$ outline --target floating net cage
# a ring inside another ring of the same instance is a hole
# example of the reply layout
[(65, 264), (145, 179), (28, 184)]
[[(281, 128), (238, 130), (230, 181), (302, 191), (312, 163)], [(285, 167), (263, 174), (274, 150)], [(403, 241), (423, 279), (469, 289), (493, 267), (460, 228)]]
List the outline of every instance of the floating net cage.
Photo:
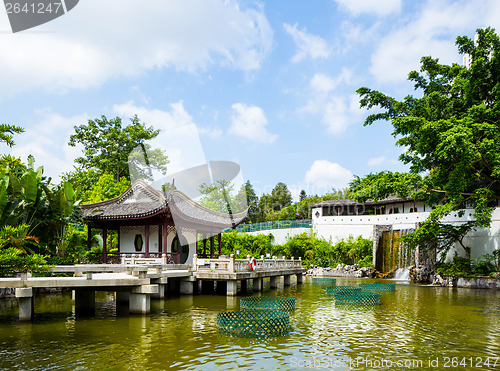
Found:
[(351, 305), (358, 306), (372, 306), (379, 305), (379, 293), (369, 292), (357, 292), (352, 294), (335, 293), (335, 299), (336, 303)]
[(236, 336), (247, 337), (255, 337), (278, 336), (287, 335), (290, 329), (289, 313), (278, 310), (245, 310), (243, 311), (225, 312), (217, 314), (217, 328), (220, 332)]
[(291, 311), (295, 310), (295, 298), (285, 297), (265, 296), (260, 297), (254, 297), (242, 298), (240, 301), (240, 308), (247, 310), (247, 309), (254, 310), (260, 309), (269, 310), (274, 310)]
[(388, 292), (392, 292), (396, 290), (396, 286), (395, 284), (381, 283), (373, 283), (371, 284), (359, 284), (359, 287), (366, 291), (371, 291)]
[(326, 293), (329, 294), (336, 294), (336, 293), (348, 295), (357, 294), (355, 293), (361, 292), (362, 288), (361, 287), (353, 286), (328, 286), (330, 287), (326, 287)]
[(318, 278), (314, 277), (313, 276), (312, 281), (313, 283), (324, 284), (331, 284), (335, 285), (336, 284), (336, 280), (335, 278), (323, 277)]

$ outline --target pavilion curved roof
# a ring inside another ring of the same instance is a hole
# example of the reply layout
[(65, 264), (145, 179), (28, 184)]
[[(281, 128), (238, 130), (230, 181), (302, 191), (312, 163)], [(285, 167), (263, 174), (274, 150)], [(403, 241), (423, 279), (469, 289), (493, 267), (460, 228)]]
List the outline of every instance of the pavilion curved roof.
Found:
[(173, 190), (165, 194), (155, 189), (142, 180), (137, 180), (121, 195), (112, 199), (96, 203), (82, 205), (82, 215), (86, 220), (93, 221), (112, 221), (142, 219), (161, 214), (170, 214), (175, 220), (173, 221), (201, 224), (208, 226), (227, 228), (233, 227), (241, 223), (247, 214), (247, 210), (237, 214), (227, 214), (211, 210), (197, 203), (182, 192), (178, 190)]

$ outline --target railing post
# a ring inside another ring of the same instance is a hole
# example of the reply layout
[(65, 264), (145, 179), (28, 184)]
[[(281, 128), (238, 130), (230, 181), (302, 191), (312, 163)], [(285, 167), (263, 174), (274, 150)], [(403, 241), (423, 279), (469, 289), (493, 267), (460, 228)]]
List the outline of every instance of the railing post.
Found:
[(228, 269), (229, 272), (234, 273), (235, 271), (235, 258), (234, 254), (230, 254), (230, 260), (229, 264)]
[(198, 267), (197, 260), (197, 254), (194, 254), (193, 257), (193, 271), (197, 271), (197, 265)]
[(295, 266), (294, 262), (294, 258), (292, 255), (291, 260), (291, 264), (290, 268), (294, 268)]
[(28, 277), (28, 276), (27, 272), (21, 272), (19, 275), (23, 286), (27, 285), (26, 284), (26, 281)]
[(302, 262), (301, 257), (299, 257), (299, 261), (298, 266), (300, 269), (302, 266)]

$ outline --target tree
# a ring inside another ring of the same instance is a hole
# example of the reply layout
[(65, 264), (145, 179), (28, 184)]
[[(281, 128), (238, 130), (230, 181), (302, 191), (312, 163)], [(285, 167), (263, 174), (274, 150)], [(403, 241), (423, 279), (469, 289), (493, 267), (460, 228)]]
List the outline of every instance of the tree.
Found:
[[(258, 203), (259, 199), (255, 192), (252, 185), (248, 179), (242, 186), (240, 190), (236, 196), (236, 200), (242, 205), (244, 205), (244, 208), (248, 207), (248, 211), (247, 215), (244, 220), (244, 223), (249, 223), (247, 222), (256, 223), (259, 217), (259, 212)], [(240, 209), (244, 209), (241, 206)]]
[(419, 174), (411, 173), (403, 173), (387, 171), (383, 171), (375, 174), (369, 174), (362, 178), (354, 175), (354, 179), (349, 183), (349, 198), (359, 202), (365, 202), (369, 199), (375, 201), (386, 198), (392, 195), (397, 195), (402, 198), (407, 198), (410, 196), (416, 197), (416, 193), (420, 188), (422, 179)]
[(52, 244), (55, 244), (56, 252), (59, 256), (64, 256), (68, 245), (68, 236), (67, 229), (70, 224), (81, 220), (80, 208), (79, 207), (81, 200), (78, 199), (79, 191), (73, 189), (71, 182), (64, 182), (59, 185), (52, 187), (45, 185), (43, 187), (48, 202), (49, 210), (47, 223), (51, 236)]
[(300, 194), (299, 195), (299, 202), (304, 200), (307, 197), (306, 192), (305, 190), (301, 190)]
[(19, 126), (4, 124), (0, 124), (0, 142), (4, 142), (10, 147), (11, 147), (15, 144), (13, 138), (13, 134), (23, 133), (25, 129)]
[[(79, 188), (82, 193), (82, 199), (86, 201), (90, 198), (89, 194), (94, 186), (99, 180), (100, 176), (107, 173), (103, 173), (98, 169), (93, 168), (89, 169), (86, 169), (81, 166), (76, 166), (73, 171), (64, 173), (62, 174), (61, 179), (63, 181), (68, 181), (72, 183), (75, 188)], [(112, 176), (114, 180), (115, 179), (113, 174)]]
[(69, 181), (57, 186), (52, 185), (43, 175), (43, 167), (34, 168), (34, 158), (29, 155), (27, 164), (22, 164), (7, 168), (0, 172), (0, 234), (7, 233), (36, 248), (47, 247), (50, 252), (64, 251), (66, 232), (66, 228), (69, 222), (75, 222), (80, 220), (80, 214), (78, 209), (79, 199), (78, 201), (79, 191), (74, 191)]
[[(442, 204), (442, 207), (435, 208), (419, 233), (409, 235), (415, 244), (423, 244), (425, 239), (441, 235), (433, 240), (439, 248), (439, 241), (451, 236), (458, 242), (463, 234), (477, 227), (489, 227), (491, 220), (490, 200), (500, 198), (500, 103), (500, 39), (493, 29), (477, 29), (477, 43), (465, 36), (455, 39), (460, 54), (469, 54), (472, 59), (470, 69), (456, 64), (446, 65), (428, 56), (422, 58), (420, 72), (410, 71), (408, 79), (414, 82), (415, 89), (422, 92), (421, 99), (410, 95), (399, 101), (380, 92), (363, 87), (356, 91), (361, 97), (361, 107), (369, 108), (377, 107), (383, 111), (367, 116), (365, 125), (370, 125), (378, 120), (386, 120), (391, 122), (398, 145), (406, 148), (400, 159), (411, 166), (411, 175), (424, 174), (417, 196), (431, 204)], [(444, 226), (441, 220), (446, 215), (461, 208), (466, 203), (474, 205), (476, 221), (460, 231)]]
[(234, 195), (234, 184), (224, 180), (220, 180), (210, 185), (204, 184), (200, 185), (200, 193), (203, 195), (198, 203), (212, 210), (228, 214), (236, 214), (244, 211), (247, 209), (245, 200), (239, 200), (238, 195)]
[(267, 220), (268, 215), (272, 210), (270, 196), (269, 194), (264, 194), (259, 198), (258, 207), (258, 216), (256, 221), (259, 222), (263, 222)]
[(285, 183), (279, 182), (274, 188), (271, 193), (269, 201), (272, 210), (278, 211), (287, 206), (290, 206), (292, 203), (292, 196)]
[(122, 177), (120, 181), (117, 181), (112, 174), (105, 173), (100, 176), (98, 180), (92, 187), (87, 197), (85, 197), (84, 201), (90, 203), (94, 203), (103, 201), (119, 196), (129, 188), (131, 184), (129, 180), (124, 177)]
[[(109, 120), (103, 115), (100, 119), (89, 120), (87, 124), (74, 127), (76, 133), (70, 136), (69, 146), (75, 146), (80, 143), (84, 146), (83, 155), (75, 160), (85, 171), (98, 170), (99, 176), (105, 173), (112, 173), (118, 182), (123, 176), (130, 181), (129, 164), (129, 156), (136, 148), (140, 149), (137, 153), (144, 155), (146, 165), (165, 174), (166, 170), (167, 158), (160, 149), (151, 149), (146, 142), (156, 137), (160, 132), (152, 127), (146, 127), (135, 115), (131, 120), (131, 124), (123, 127), (119, 117)], [(141, 178), (148, 178), (148, 171), (138, 167)], [(132, 161), (138, 160), (134, 157)]]

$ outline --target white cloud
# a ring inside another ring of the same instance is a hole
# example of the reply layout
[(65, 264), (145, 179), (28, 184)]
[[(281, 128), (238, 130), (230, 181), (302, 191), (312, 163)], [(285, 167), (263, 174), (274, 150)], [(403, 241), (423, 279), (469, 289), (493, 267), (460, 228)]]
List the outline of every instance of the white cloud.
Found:
[(339, 46), (338, 47), (339, 52), (345, 55), (351, 50), (358, 50), (356, 51), (367, 49), (378, 43), (380, 39), (380, 28), (384, 23), (380, 21), (375, 22), (368, 27), (365, 23), (353, 22), (351, 20), (342, 21), (341, 32), (336, 42)]
[(210, 126), (212, 127), (198, 127), (200, 134), (205, 135), (212, 139), (218, 139), (222, 137), (223, 133), (222, 129), (219, 129), (221, 128)]
[(333, 90), (338, 84), (339, 83), (338, 79), (336, 80), (332, 78), (325, 74), (317, 73), (313, 76), (313, 77), (310, 82), (310, 87), (315, 91), (319, 93), (326, 94)]
[(492, 0), (483, 0), (480, 4), (468, 1), (428, 1), (422, 6), (422, 10), (401, 27), (395, 28), (379, 41), (378, 46), (371, 59), (371, 72), (379, 82), (388, 83), (399, 83), (406, 80), (408, 73), (412, 70), (418, 70), (420, 66), (420, 57), (430, 55), (434, 58), (439, 58), (441, 63), (449, 64), (454, 62), (461, 63), (461, 58), (458, 54), (455, 44), (456, 36), (465, 34), (472, 37), (476, 27), (491, 26), (496, 27), (500, 26), (500, 2)]
[(326, 125), (328, 133), (337, 134), (344, 132), (347, 128), (349, 126), (355, 122), (359, 122), (366, 113), (365, 111), (359, 108), (359, 97), (356, 95), (349, 96), (333, 96), (325, 107), (322, 122)]
[(71, 147), (68, 144), (70, 135), (73, 134), (73, 126), (83, 124), (87, 122), (88, 118), (87, 114), (76, 115), (69, 117), (65, 117), (49, 109), (35, 111), (34, 124), (28, 126), (24, 134), (15, 137), (16, 144), (11, 151), (12, 156), (20, 157), (24, 162), (30, 154), (34, 156), (36, 162), (36, 166), (43, 166), (45, 175), (50, 176), (56, 182), (60, 181), (59, 176), (63, 173), (73, 170), (74, 159), (81, 155), (81, 146)]
[[(167, 174), (170, 175), (206, 163), (206, 157), (200, 139), (199, 130), (192, 117), (184, 108), (183, 101), (169, 104), (170, 110), (150, 109), (143, 106), (138, 106), (131, 102), (113, 105), (113, 111), (123, 118), (133, 117), (136, 113), (140, 120), (146, 124), (160, 130), (159, 135), (148, 143), (154, 148), (162, 149), (170, 161), (167, 167)], [(154, 174), (155, 181), (164, 176), (160, 174)]]
[(398, 161), (394, 159), (387, 158), (386, 156), (381, 156), (377, 157), (371, 158), (367, 161), (367, 165), (375, 167), (392, 166), (399, 164), (399, 161)]
[(326, 160), (315, 160), (311, 167), (306, 173), (305, 178), (306, 183), (310, 184), (312, 183), (316, 188), (325, 189), (328, 191), (334, 188), (344, 188), (348, 186), (348, 182), (352, 179), (353, 174), (350, 170), (343, 168), (340, 164)]
[(248, 106), (242, 103), (236, 103), (232, 105), (233, 111), (232, 120), (232, 124), (229, 130), (229, 133), (236, 135), (249, 140), (261, 143), (273, 143), (278, 137), (278, 135), (269, 133), (266, 127), (269, 124), (263, 110), (257, 106)]
[(184, 110), (183, 101), (170, 104), (171, 111), (165, 111), (157, 109), (150, 109), (143, 106), (138, 106), (134, 104), (135, 103), (131, 101), (123, 104), (115, 104), (113, 107), (113, 111), (119, 115), (127, 119), (136, 115), (138, 116), (140, 120), (149, 126), (153, 126), (155, 129), (166, 130), (170, 130), (193, 123), (193, 118)]
[(297, 28), (297, 24), (292, 26), (284, 22), (284, 27), (287, 33), (291, 35), (298, 49), (296, 53), (292, 58), (292, 62), (299, 62), (308, 57), (312, 59), (325, 59), (330, 55), (331, 49), (326, 41), (319, 36), (307, 33), (305, 27), (302, 31)]
[(115, 0), (87, 0), (81, 2), (68, 14), (31, 31), (14, 34), (9, 34), (10, 27), (6, 13), (0, 14), (0, 29), (2, 33), (2, 47), (0, 51), (0, 78), (2, 85), (0, 96), (6, 96), (33, 89), (63, 92), (69, 89), (82, 89), (98, 86), (109, 79), (124, 76), (137, 76), (149, 70), (170, 67), (183, 71), (196, 72), (214, 65), (250, 72), (258, 69), (272, 47), (273, 33), (262, 8), (239, 5), (239, 1), (224, 0), (200, 1), (190, 0), (176, 1), (150, 0), (146, 2)]
[[(65, 117), (48, 108), (36, 111), (32, 123), (28, 123), (26, 132), (14, 138), (16, 143), (10, 153), (25, 160), (30, 153), (35, 157), (37, 166), (43, 165), (45, 174), (57, 181), (62, 173), (73, 170), (74, 161), (77, 157), (82, 156), (82, 146), (70, 147), (68, 144), (70, 135), (74, 133), (73, 126), (85, 124), (90, 117), (86, 114)], [(154, 147), (164, 149), (170, 161), (168, 168), (170, 173), (205, 163), (205, 155), (199, 138), (198, 129), (189, 113), (184, 109), (183, 101), (170, 104), (170, 110), (166, 111), (136, 105), (132, 102), (113, 105), (113, 112), (122, 118), (124, 126), (129, 124), (128, 119), (137, 114), (140, 120), (146, 124), (160, 130), (160, 135), (149, 143)], [(213, 128), (213, 133), (221, 129)]]
[(367, 113), (359, 108), (359, 97), (355, 94), (348, 96), (334, 93), (337, 86), (342, 83), (350, 85), (353, 83), (352, 72), (348, 69), (344, 69), (335, 79), (325, 74), (316, 73), (310, 81), (310, 98), (305, 106), (298, 110), (299, 112), (317, 114), (321, 115), (321, 120), (330, 134), (339, 134), (343, 132), (353, 123), (360, 120)]
[(370, 158), (367, 163), (370, 166), (380, 166), (387, 162), (388, 160), (386, 156), (380, 156), (378, 157)]
[(365, 13), (375, 14), (378, 16), (386, 16), (392, 13), (399, 13), (401, 10), (402, 0), (382, 0), (384, 1), (376, 0), (333, 0), (336, 2), (343, 8), (349, 11), (354, 15), (359, 15)]

